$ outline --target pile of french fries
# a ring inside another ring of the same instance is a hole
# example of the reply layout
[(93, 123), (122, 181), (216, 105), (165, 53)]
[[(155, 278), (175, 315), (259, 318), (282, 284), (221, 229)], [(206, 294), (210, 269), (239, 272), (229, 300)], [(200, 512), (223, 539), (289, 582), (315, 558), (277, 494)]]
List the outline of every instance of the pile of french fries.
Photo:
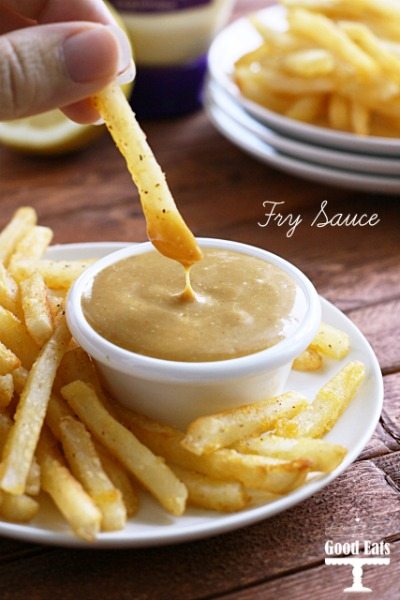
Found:
[(262, 21), (256, 16), (251, 17), (252, 23), (263, 39), (263, 45), (239, 59), (235, 66), (235, 79), (243, 95), (273, 111), (301, 121), (361, 135), (372, 135), (398, 137), (400, 133), (400, 3), (394, 0), (279, 0), (286, 10), (287, 30), (282, 32), (270, 27), (267, 21)]
[[(76, 535), (91, 542), (101, 532), (121, 530), (138, 509), (141, 489), (150, 493), (171, 515), (182, 516), (188, 504), (216, 511), (238, 511), (258, 502), (274, 499), (297, 488), (313, 474), (330, 472), (339, 465), (346, 453), (346, 449), (321, 438), (333, 426), (355, 395), (365, 375), (364, 365), (357, 361), (349, 362), (321, 388), (312, 403), (294, 390), (258, 403), (197, 419), (183, 432), (134, 413), (112, 401), (98, 379), (95, 367), (88, 355), (71, 338), (64, 315), (65, 293), (76, 277), (87, 265), (86, 261), (49, 261), (42, 257), (53, 235), (49, 228), (38, 226), (35, 210), (21, 207), (0, 235), (0, 519), (16, 522), (29, 522), (38, 511), (43, 493), (49, 495)], [(296, 369), (315, 370), (321, 368), (323, 357), (343, 359), (349, 351), (349, 338), (342, 332), (323, 324), (313, 343), (297, 360)]]

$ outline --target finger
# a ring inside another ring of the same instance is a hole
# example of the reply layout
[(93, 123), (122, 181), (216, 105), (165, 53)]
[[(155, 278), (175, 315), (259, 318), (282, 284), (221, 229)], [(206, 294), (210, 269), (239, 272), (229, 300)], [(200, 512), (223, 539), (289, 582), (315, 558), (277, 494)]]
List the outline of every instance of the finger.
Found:
[(43, 23), (74, 21), (91, 21), (106, 24), (114, 24), (114, 20), (107, 8), (101, 0), (70, 0), (66, 1), (54, 0), (3, 0), (2, 4), (20, 14)]
[(13, 119), (34, 114), (76, 102), (89, 96), (101, 89), (119, 73), (124, 71), (131, 63), (130, 43), (121, 30), (111, 26), (98, 25), (86, 23), (65, 23), (31, 27), (9, 33), (0, 37), (0, 120)]
[(66, 116), (78, 123), (82, 124), (86, 124), (95, 123), (99, 120), (100, 116), (97, 111), (93, 107), (91, 102), (89, 99), (86, 99), (73, 103), (67, 106), (63, 106), (62, 110)]

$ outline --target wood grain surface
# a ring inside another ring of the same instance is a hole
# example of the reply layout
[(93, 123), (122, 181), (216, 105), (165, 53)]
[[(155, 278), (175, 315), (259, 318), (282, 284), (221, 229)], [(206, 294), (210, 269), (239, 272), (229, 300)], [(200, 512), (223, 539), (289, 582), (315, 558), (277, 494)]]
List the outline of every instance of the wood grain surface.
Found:
[[(352, 583), (350, 567), (333, 568), (324, 565), (326, 539), (390, 541), (391, 562), (389, 567), (366, 567), (363, 582), (373, 589), (373, 600), (399, 600), (400, 594), (400, 199), (341, 190), (296, 179), (254, 161), (219, 135), (201, 112), (165, 122), (148, 122), (143, 124), (184, 216), (197, 235), (234, 239), (263, 247), (290, 259), (308, 274), (322, 294), (346, 312), (368, 338), (378, 356), (384, 374), (385, 392), (384, 411), (375, 433), (357, 461), (324, 490), (290, 510), (251, 527), (206, 540), (169, 547), (135, 550), (101, 551), (44, 547), (0, 538), (0, 600), (108, 599), (113, 600), (204, 600), (218, 597), (231, 600), (308, 599), (334, 600), (349, 596), (342, 591)], [(145, 240), (145, 227), (136, 194), (120, 157), (106, 135), (86, 151), (65, 157), (52, 159), (28, 158), (0, 148), (0, 228), (19, 205), (32, 205), (37, 209), (41, 222), (55, 229), (54, 243), (100, 240)], [(374, 228), (311, 228), (311, 222), (325, 199), (331, 213), (379, 213), (380, 223)], [(272, 225), (262, 228), (265, 201), (282, 202), (281, 211), (302, 215), (303, 222), (289, 239), (284, 228)], [(268, 4), (259, 0), (238, 2), (237, 13)]]

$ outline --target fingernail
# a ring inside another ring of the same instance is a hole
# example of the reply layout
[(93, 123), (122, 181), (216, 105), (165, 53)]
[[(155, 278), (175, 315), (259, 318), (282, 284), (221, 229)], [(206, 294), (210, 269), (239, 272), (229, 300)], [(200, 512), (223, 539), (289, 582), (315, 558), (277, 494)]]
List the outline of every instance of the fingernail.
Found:
[[(116, 65), (121, 63), (121, 55), (120, 44), (116, 45), (115, 40), (116, 36), (110, 32), (111, 27), (115, 30), (114, 26), (108, 26), (98, 25), (79, 32), (67, 38), (63, 44), (62, 50), (65, 68), (71, 80), (78, 83), (86, 83), (113, 77), (120, 69), (116, 69)], [(129, 61), (126, 61), (125, 67), (129, 66)]]
[[(122, 74), (126, 72), (130, 67), (132, 63), (132, 51), (130, 42), (127, 36), (119, 26), (113, 25), (108, 25), (104, 27), (106, 27), (114, 36), (117, 39), (119, 51), (118, 62), (118, 74)], [(133, 79), (129, 79), (130, 82)]]
[(130, 64), (126, 70), (119, 74), (117, 78), (117, 82), (120, 84), (125, 84), (130, 82), (134, 80), (136, 74), (136, 70), (134, 62), (131, 60)]

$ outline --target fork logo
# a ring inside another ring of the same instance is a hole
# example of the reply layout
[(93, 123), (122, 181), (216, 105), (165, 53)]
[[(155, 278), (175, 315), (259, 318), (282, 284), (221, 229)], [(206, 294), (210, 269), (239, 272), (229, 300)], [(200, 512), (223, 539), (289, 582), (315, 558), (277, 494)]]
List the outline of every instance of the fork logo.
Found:
[(386, 566), (390, 564), (390, 557), (381, 555), (390, 555), (390, 545), (384, 542), (374, 543), (368, 540), (364, 540), (363, 545), (363, 550), (361, 551), (359, 541), (344, 544), (338, 543), (334, 544), (330, 539), (325, 543), (325, 552), (329, 557), (325, 558), (325, 564), (332, 566), (352, 566), (353, 585), (344, 589), (343, 592), (354, 592), (367, 593), (373, 590), (363, 585), (363, 567), (368, 566)]

